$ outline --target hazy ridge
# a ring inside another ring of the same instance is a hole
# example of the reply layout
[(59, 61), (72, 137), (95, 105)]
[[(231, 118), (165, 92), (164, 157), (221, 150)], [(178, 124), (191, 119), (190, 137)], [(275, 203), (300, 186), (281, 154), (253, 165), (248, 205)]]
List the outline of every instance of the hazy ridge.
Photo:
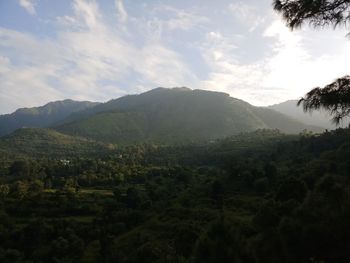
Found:
[[(305, 129), (321, 133), (322, 128), (306, 124), (274, 110), (267, 108), (253, 106), (246, 102), (232, 97), (225, 93), (202, 90), (193, 90), (186, 88), (176, 88), (170, 89), (158, 88), (138, 95), (129, 95), (103, 103), (87, 102), (80, 102), (69, 100), (48, 103), (41, 107), (20, 109), (11, 114), (0, 116), (0, 134), (4, 135), (18, 128), (27, 127), (44, 127), (56, 130), (62, 134), (84, 138), (105, 143), (126, 144), (149, 142), (172, 143), (181, 142), (202, 141), (222, 138), (244, 132), (250, 132), (260, 129), (278, 129), (282, 132), (289, 134), (297, 134)], [(29, 133), (24, 137), (29, 140)]]

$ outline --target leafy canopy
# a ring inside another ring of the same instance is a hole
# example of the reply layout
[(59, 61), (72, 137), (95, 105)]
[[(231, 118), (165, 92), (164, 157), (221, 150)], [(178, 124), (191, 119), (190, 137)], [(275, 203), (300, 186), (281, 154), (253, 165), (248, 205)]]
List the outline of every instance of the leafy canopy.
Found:
[(338, 79), (332, 83), (322, 88), (317, 87), (308, 92), (305, 97), (299, 100), (298, 105), (302, 104), (304, 111), (308, 111), (317, 110), (322, 108), (330, 112), (334, 116), (332, 120), (337, 124), (345, 117), (350, 114), (350, 76), (349, 75)]
[(322, 26), (333, 25), (334, 27), (344, 25), (342, 26), (347, 26), (350, 20), (350, 0), (274, 0), (273, 7), (274, 5), (274, 9), (282, 14), (288, 26), (293, 29), (301, 26), (304, 22), (308, 21), (312, 25), (316, 27)]

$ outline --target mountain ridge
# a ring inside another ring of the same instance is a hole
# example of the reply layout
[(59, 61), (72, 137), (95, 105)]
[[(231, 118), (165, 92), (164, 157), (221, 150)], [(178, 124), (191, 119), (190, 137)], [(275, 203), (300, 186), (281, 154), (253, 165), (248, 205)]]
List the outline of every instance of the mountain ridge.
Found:
[(350, 122), (350, 118), (345, 118), (341, 124), (337, 125), (332, 122), (332, 117), (329, 113), (324, 110), (320, 110), (316, 111), (316, 110), (310, 113), (304, 111), (302, 107), (297, 105), (298, 100), (288, 100), (283, 102), (267, 106), (267, 108), (272, 109), (286, 115), (299, 121), (305, 123), (321, 127), (327, 129), (331, 130), (340, 127), (344, 127), (348, 126)]
[[(259, 129), (273, 129), (277, 128), (287, 133), (298, 133), (305, 129), (309, 129), (321, 132), (321, 128), (313, 126), (308, 126), (272, 110), (253, 106), (242, 100), (231, 97), (225, 93), (197, 89), (179, 88), (168, 89), (164, 88), (158, 88), (147, 92), (136, 95), (129, 95), (100, 104), (92, 108), (72, 114), (64, 123), (53, 128), (61, 132), (114, 143), (152, 141), (190, 141), (198, 139), (203, 140), (220, 138), (243, 132), (253, 131)], [(272, 120), (271, 115), (279, 120), (277, 124)], [(102, 127), (98, 131), (96, 127)]]
[(81, 101), (76, 101), (69, 99), (65, 100), (50, 102), (42, 106), (29, 108), (20, 108), (12, 113), (8, 114), (0, 115), (0, 136), (9, 134), (17, 129), (25, 127), (47, 127), (64, 119), (74, 112), (86, 109), (97, 105), (97, 102)]
[[(193, 90), (185, 87), (165, 88), (160, 87), (140, 94), (128, 95), (102, 103), (82, 102), (77, 102), (70, 100), (52, 102), (40, 107), (21, 109), (17, 110), (14, 115), (28, 114), (35, 120), (45, 120), (39, 125), (35, 126), (35, 121), (30, 122), (31, 127), (48, 127), (66, 135), (82, 137), (92, 140), (116, 144), (128, 144), (150, 142), (170, 143), (217, 139), (244, 132), (249, 132), (261, 129), (278, 129), (285, 133), (298, 133), (305, 129), (320, 132), (322, 128), (304, 124), (277, 111), (261, 107), (256, 107), (242, 100), (232, 97), (227, 93), (196, 89)], [(66, 105), (71, 105), (57, 118), (51, 118), (56, 108), (62, 109)], [(24, 121), (19, 128), (29, 125), (23, 125)]]

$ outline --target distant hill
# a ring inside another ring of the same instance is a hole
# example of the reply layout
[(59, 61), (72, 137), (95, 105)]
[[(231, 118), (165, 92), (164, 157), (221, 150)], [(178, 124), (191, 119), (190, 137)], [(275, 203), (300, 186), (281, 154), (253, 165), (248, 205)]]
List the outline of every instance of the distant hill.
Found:
[(131, 95), (116, 99), (70, 115), (64, 122), (64, 124), (55, 126), (54, 129), (63, 133), (85, 137), (106, 142), (125, 144), (148, 141), (163, 142), (173, 142), (214, 139), (259, 129), (273, 129), (277, 128), (286, 133), (297, 133), (305, 129), (316, 131), (322, 131), (320, 127), (310, 126), (270, 109), (255, 107), (241, 100), (232, 97), (224, 93), (201, 90), (193, 90), (186, 88), (176, 88), (170, 89), (159, 88), (137, 95)]
[(17, 129), (24, 127), (47, 127), (64, 119), (71, 114), (75, 112), (89, 108), (97, 105), (97, 103), (85, 101), (62, 100), (64, 101), (59, 101), (51, 102), (45, 105), (40, 107), (26, 108), (22, 108), (17, 110), (13, 113), (4, 115), (0, 115), (0, 136), (2, 136), (10, 133)]
[(0, 154), (4, 154), (17, 157), (20, 156), (53, 157), (59, 157), (86, 156), (107, 153), (114, 147), (99, 143), (85, 139), (62, 134), (56, 131), (44, 128), (23, 128), (17, 130), (11, 134), (0, 138)]
[[(275, 110), (299, 121), (306, 124), (313, 125), (328, 129), (334, 129), (338, 127), (331, 121), (332, 117), (328, 113), (324, 111), (314, 111), (311, 113), (305, 113), (302, 107), (297, 107), (297, 100), (289, 100), (284, 102), (267, 107), (267, 108)], [(339, 127), (347, 127), (349, 124), (349, 117), (343, 121)]]

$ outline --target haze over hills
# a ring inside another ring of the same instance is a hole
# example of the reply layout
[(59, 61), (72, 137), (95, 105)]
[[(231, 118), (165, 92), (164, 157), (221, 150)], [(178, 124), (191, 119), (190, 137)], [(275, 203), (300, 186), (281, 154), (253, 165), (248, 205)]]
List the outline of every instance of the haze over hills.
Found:
[(69, 100), (49, 103), (41, 107), (24, 109), (20, 109), (12, 114), (0, 116), (1, 134), (5, 134), (19, 127), (49, 127), (63, 134), (82, 137), (106, 143), (125, 144), (140, 143), (149, 141), (167, 143), (217, 139), (244, 132), (250, 132), (259, 129), (278, 129), (285, 133), (298, 133), (305, 129), (320, 132), (321, 128), (304, 124), (281, 113), (270, 109), (252, 106), (248, 103), (230, 96), (224, 93), (201, 90), (193, 90), (186, 88), (157, 88), (138, 95), (129, 95), (103, 103), (79, 102)]
[(289, 100), (284, 102), (277, 104), (269, 106), (268, 108), (277, 111), (306, 124), (317, 126), (327, 129), (334, 129), (338, 127), (347, 127), (350, 122), (350, 118), (344, 118), (343, 122), (338, 126), (331, 121), (332, 118), (329, 113), (323, 110), (319, 111), (313, 111), (312, 113), (304, 112), (302, 107), (297, 105), (298, 100)]
[(0, 136), (2, 136), (10, 133), (17, 129), (24, 127), (47, 127), (60, 121), (64, 119), (74, 112), (86, 109), (94, 106), (99, 104), (95, 102), (83, 101), (75, 101), (67, 99), (67, 100), (51, 102), (43, 106), (30, 108), (21, 108), (10, 114), (0, 115)]

